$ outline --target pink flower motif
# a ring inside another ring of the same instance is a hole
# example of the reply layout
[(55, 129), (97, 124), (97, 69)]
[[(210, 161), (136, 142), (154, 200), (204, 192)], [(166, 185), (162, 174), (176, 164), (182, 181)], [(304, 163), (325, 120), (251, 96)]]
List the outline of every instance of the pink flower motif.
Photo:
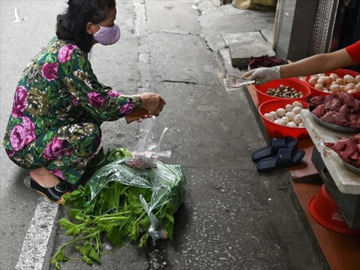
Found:
[(78, 106), (80, 104), (77, 99), (73, 96), (71, 96), (72, 104), (73, 102), (74, 106)]
[(120, 95), (121, 94), (113, 90), (110, 90), (108, 93), (110, 97), (119, 97)]
[(101, 107), (101, 106), (105, 100), (105, 98), (101, 96), (103, 95), (100, 93), (95, 92), (91, 92), (86, 96), (88, 96), (90, 103), (93, 107), (97, 108)]
[(134, 109), (134, 103), (132, 99), (129, 99), (126, 104), (123, 105), (120, 110), (120, 116), (125, 116), (132, 112)]
[(36, 138), (34, 130), (35, 130), (35, 126), (34, 125), (28, 117), (24, 117), (22, 118), (23, 122), (24, 123), (15, 125), (12, 130), (10, 136), (10, 140), (11, 146), (13, 150), (18, 151), (24, 148), (24, 146), (32, 141)]
[(43, 157), (48, 160), (53, 160), (63, 155), (67, 150), (68, 142), (65, 140), (61, 140), (57, 138), (59, 137), (54, 137), (51, 142), (48, 143), (43, 152)]
[(60, 179), (65, 180), (65, 177), (62, 171), (58, 169), (53, 169), (55, 170), (50, 170), (51, 173), (59, 178), (62, 178)]
[(26, 107), (28, 93), (25, 87), (21, 86), (20, 86), (18, 87), (17, 87), (14, 98), (12, 110), (11, 115), (15, 118), (21, 117), (24, 115), (24, 111)]
[(59, 63), (45, 63), (42, 68), (41, 71), (44, 78), (49, 81), (52, 81), (58, 78), (58, 67)]
[(60, 48), (58, 55), (59, 62), (64, 63), (70, 60), (71, 59), (71, 55), (74, 50), (79, 48), (75, 45), (69, 44), (66, 45)]

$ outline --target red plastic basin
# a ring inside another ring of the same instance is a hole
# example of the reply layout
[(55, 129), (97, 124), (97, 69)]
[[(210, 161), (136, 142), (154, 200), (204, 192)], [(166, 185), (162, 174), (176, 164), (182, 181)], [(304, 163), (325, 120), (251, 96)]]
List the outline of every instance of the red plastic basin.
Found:
[(277, 88), (281, 85), (288, 86), (291, 88), (293, 88), (299, 92), (303, 92), (303, 97), (301, 98), (292, 98), (292, 100), (307, 101), (307, 99), (311, 96), (312, 92), (308, 84), (296, 78), (286, 78), (288, 79), (274, 80), (264, 84), (258, 85), (254, 85), (254, 87), (256, 91), (259, 104), (260, 105), (265, 102), (269, 100), (281, 100), (286, 98), (276, 97), (266, 94), (266, 93), (269, 89), (270, 88)]
[[(326, 71), (325, 76), (331, 75), (329, 74), (334, 73), (336, 74), (341, 78), (348, 74), (353, 76), (354, 77), (358, 75), (360, 75), (360, 73), (357, 72), (352, 70), (344, 69), (338, 69), (336, 70), (328, 72), (327, 73)], [(310, 88), (313, 96), (323, 95), (324, 97), (332, 93), (329, 93), (316, 89), (308, 83), (309, 80), (311, 76), (307, 76), (306, 79), (306, 83)], [(360, 97), (360, 93), (356, 93), (352, 94), (354, 97), (358, 98)]]
[[(278, 99), (272, 100), (267, 101), (260, 105), (259, 110), (263, 122), (265, 127), (268, 134), (271, 138), (279, 137), (283, 137), (287, 136), (299, 139), (299, 140), (309, 138), (309, 135), (306, 128), (298, 128), (283, 126), (270, 121), (266, 118), (264, 116), (265, 113), (269, 113), (271, 111), (275, 111), (279, 108), (285, 108), (286, 104), (291, 104), (296, 100), (292, 99)], [(302, 101), (298, 101), (301, 102), (304, 108), (308, 108), (308, 103)]]
[(360, 235), (360, 230), (356, 230), (349, 228), (349, 227), (343, 218), (339, 209), (335, 202), (332, 198), (324, 183), (320, 189), (318, 193), (310, 200), (309, 205), (309, 210), (313, 218), (320, 224), (326, 228), (341, 234), (352, 235)]

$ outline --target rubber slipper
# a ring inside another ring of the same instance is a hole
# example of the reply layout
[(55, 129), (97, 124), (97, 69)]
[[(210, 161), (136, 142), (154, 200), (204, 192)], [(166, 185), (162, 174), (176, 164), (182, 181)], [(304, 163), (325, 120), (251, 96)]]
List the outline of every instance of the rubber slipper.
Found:
[(280, 168), (284, 168), (293, 166), (299, 163), (305, 155), (305, 151), (303, 150), (298, 150), (291, 148), (280, 148), (277, 155), (278, 156), (266, 158), (261, 160), (257, 163), (257, 170), (262, 172)]
[(260, 149), (253, 152), (252, 155), (252, 159), (254, 162), (258, 162), (262, 159), (273, 156), (276, 156), (280, 148), (295, 148), (297, 144), (297, 140), (296, 138), (288, 137), (281, 137), (279, 138), (272, 138), (271, 143), (271, 145)]

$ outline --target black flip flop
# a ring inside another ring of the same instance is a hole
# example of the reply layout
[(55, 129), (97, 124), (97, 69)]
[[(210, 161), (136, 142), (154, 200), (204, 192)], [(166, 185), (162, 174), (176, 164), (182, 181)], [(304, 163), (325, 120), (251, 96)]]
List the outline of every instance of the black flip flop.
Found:
[(298, 150), (291, 148), (279, 148), (277, 156), (273, 157), (266, 158), (261, 160), (257, 163), (257, 170), (262, 172), (280, 168), (284, 168), (293, 166), (299, 163), (305, 155), (305, 151), (303, 150)]
[(288, 137), (282, 137), (278, 138), (272, 138), (270, 146), (267, 146), (258, 150), (257, 150), (252, 153), (252, 161), (257, 162), (265, 158), (271, 157), (277, 155), (279, 149), (284, 148), (295, 148), (298, 142), (296, 138)]

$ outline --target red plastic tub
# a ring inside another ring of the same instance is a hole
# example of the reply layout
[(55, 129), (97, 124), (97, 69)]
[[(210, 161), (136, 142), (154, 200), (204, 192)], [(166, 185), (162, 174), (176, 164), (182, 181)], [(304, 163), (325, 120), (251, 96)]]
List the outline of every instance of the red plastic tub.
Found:
[(332, 198), (324, 183), (320, 189), (318, 193), (310, 200), (308, 208), (313, 218), (320, 224), (326, 228), (333, 231), (337, 232), (341, 234), (352, 235), (360, 235), (360, 230), (355, 230), (350, 228), (347, 224), (343, 218), (339, 209), (335, 202)]
[[(357, 72), (352, 70), (344, 69), (339, 69), (328, 72), (327, 73), (326, 71), (325, 76), (331, 75), (329, 74), (334, 73), (336, 74), (341, 78), (348, 74), (353, 76), (354, 77), (358, 75), (360, 75), (360, 73)], [(326, 96), (330, 94), (331, 93), (329, 93), (316, 89), (308, 83), (309, 80), (311, 76), (307, 76), (306, 79), (306, 83), (310, 88), (313, 96), (317, 96), (321, 95)], [(357, 93), (351, 94), (355, 97), (358, 98), (360, 97), (360, 93), (359, 92)]]
[(296, 78), (286, 78), (288, 79), (274, 80), (264, 84), (258, 85), (254, 85), (254, 87), (256, 91), (259, 104), (260, 105), (265, 102), (269, 100), (281, 100), (286, 98), (276, 97), (266, 94), (266, 93), (269, 89), (270, 88), (277, 88), (281, 85), (288, 86), (294, 89), (303, 93), (303, 97), (301, 98), (292, 98), (292, 100), (296, 100), (305, 101), (305, 103), (310, 96), (311, 96), (312, 92), (308, 84)]
[[(279, 108), (285, 108), (286, 104), (291, 104), (296, 100), (292, 99), (277, 99), (275, 100), (271, 100), (267, 101), (260, 105), (259, 110), (263, 122), (265, 127), (268, 134), (271, 138), (279, 137), (283, 137), (287, 136), (299, 139), (299, 140), (309, 138), (309, 135), (306, 128), (300, 128), (283, 126), (270, 121), (263, 115), (271, 111), (275, 111)], [(301, 101), (298, 102), (302, 102), (303, 108), (308, 108), (308, 103)]]

